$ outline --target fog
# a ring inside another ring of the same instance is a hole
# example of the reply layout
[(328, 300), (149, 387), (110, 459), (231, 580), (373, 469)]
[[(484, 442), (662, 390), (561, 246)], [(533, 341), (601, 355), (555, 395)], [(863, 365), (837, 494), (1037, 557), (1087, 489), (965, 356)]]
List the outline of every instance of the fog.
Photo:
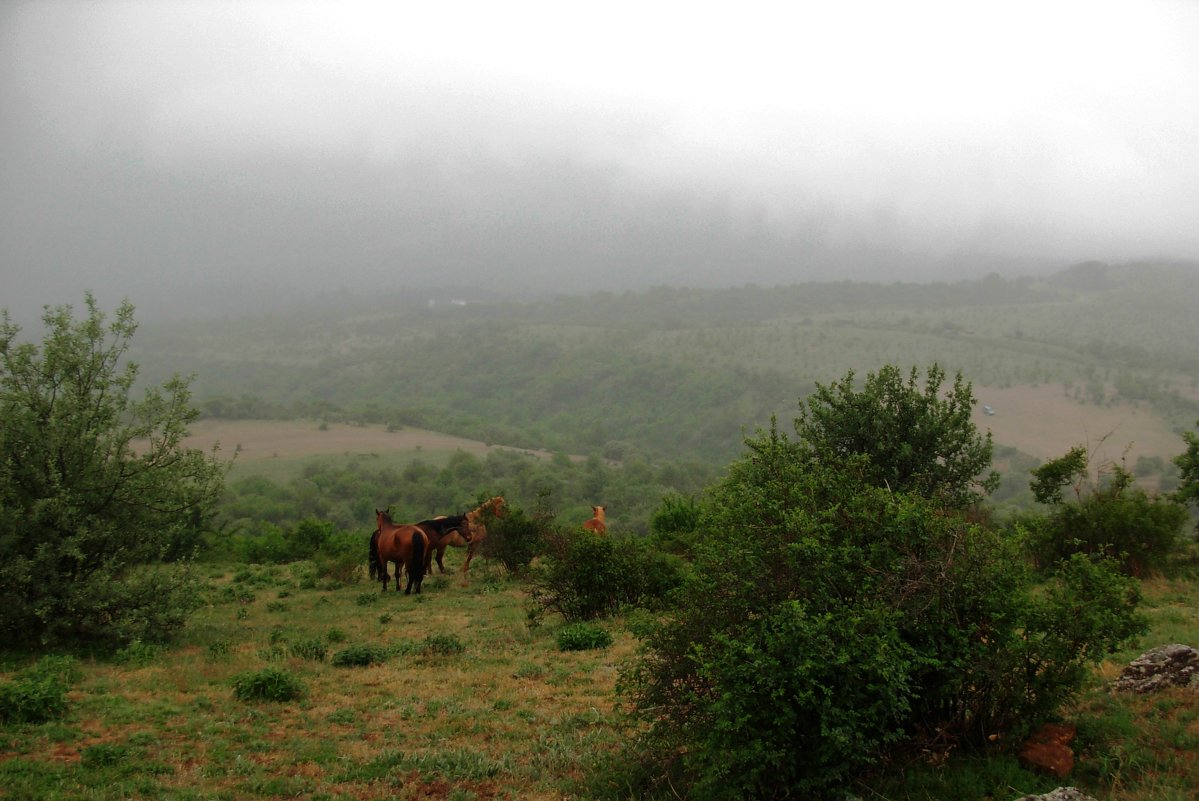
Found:
[(145, 316), (280, 303), (327, 290), (383, 294), (455, 285), (508, 297), (550, 292), (634, 289), (659, 284), (714, 286), (834, 279), (929, 280), (987, 273), (1028, 274), (1086, 260), (1195, 259), (1199, 251), (1199, 4), (1191, 2), (936, 2), (654, 3), (396, 3), (196, 2), (8, 3), (0, 14), (0, 305), (16, 311), (79, 300), (90, 287), (106, 305), (128, 296)]

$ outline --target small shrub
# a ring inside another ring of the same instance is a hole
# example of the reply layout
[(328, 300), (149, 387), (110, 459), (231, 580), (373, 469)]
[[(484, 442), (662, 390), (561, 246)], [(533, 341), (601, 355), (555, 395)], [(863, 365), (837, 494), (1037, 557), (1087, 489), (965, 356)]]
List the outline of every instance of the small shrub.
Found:
[(378, 602), (380, 595), (379, 593), (359, 593), (355, 599), (355, 603), (360, 606), (365, 606), (374, 604)]
[(339, 643), (344, 642), (347, 638), (346, 632), (338, 628), (332, 628), (325, 635), (329, 643)]
[(421, 645), (421, 652), (426, 655), (457, 655), (464, 651), (465, 647), (454, 634), (437, 634), (426, 637)]
[(283, 601), (276, 600), (268, 602), (265, 606), (266, 611), (276, 613), (286, 612), (289, 609), (288, 604)]
[(329, 714), (326, 719), (331, 723), (343, 725), (353, 725), (357, 720), (357, 715), (352, 709), (341, 709)]
[(45, 657), (36, 664), (18, 674), (13, 680), (0, 686), (0, 723), (42, 723), (58, 719), (65, 715), (67, 708), (66, 696), (72, 682), (78, 678), (78, 670), (73, 660), (67, 657)]
[(502, 564), (510, 572), (516, 574), (523, 573), (535, 557), (543, 553), (549, 521), (548, 512), (537, 514), (530, 518), (520, 509), (509, 506), (504, 517), (491, 520), (487, 523), (488, 534), (482, 545), (483, 553)]
[(557, 633), (557, 650), (564, 651), (590, 650), (604, 648), (611, 645), (613, 641), (611, 634), (605, 629), (592, 623), (578, 622), (563, 626)]
[(110, 743), (99, 743), (84, 748), (81, 753), (81, 764), (85, 767), (91, 769), (115, 766), (125, 761), (129, 756), (129, 751), (127, 747)]
[(208, 658), (214, 661), (226, 659), (232, 654), (232, 642), (227, 639), (220, 639), (209, 644), (208, 649)]
[(234, 678), (234, 694), (241, 701), (261, 701), (282, 702), (294, 700), (303, 696), (304, 688), (300, 680), (287, 671), (277, 668), (269, 667), (260, 670), (241, 674)]
[[(682, 560), (677, 556), (662, 553), (644, 539), (617, 537), (581, 531), (553, 535), (543, 564), (532, 572), (531, 602), (542, 611), (558, 613), (568, 622), (591, 620), (616, 614), (623, 606), (660, 606), (670, 591), (681, 583), (683, 575)], [(535, 611), (529, 619), (540, 617)]]
[(155, 661), (162, 653), (161, 647), (135, 639), (129, 645), (116, 651), (112, 660), (118, 664), (132, 666), (146, 666)]
[(291, 654), (295, 657), (313, 661), (324, 661), (327, 654), (327, 646), (325, 642), (318, 638), (309, 638), (291, 643), (289, 647)]
[(363, 644), (349, 646), (333, 655), (331, 662), (334, 666), (343, 667), (363, 667), (385, 662), (389, 655), (387, 649), (379, 646)]

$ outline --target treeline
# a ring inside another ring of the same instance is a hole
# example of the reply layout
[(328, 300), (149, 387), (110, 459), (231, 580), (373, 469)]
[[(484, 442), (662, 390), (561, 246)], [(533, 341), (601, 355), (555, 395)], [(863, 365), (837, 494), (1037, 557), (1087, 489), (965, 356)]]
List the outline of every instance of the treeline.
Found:
[(863, 372), (887, 363), (941, 363), (969, 375), (979, 387), (1069, 382), (1076, 398), (1090, 402), (1133, 400), (1148, 403), (1180, 430), (1199, 414), (1194, 375), (1199, 362), (1199, 320), (1184, 300), (1199, 295), (1199, 271), (1182, 267), (1088, 263), (1042, 279), (989, 277), (956, 283), (908, 284), (819, 283), (712, 290), (669, 288), (537, 300), (427, 305), (424, 297), (356, 299), (333, 296), (327, 306), (291, 315), (181, 322), (166, 330), (148, 326), (135, 357), (151, 383), (177, 372), (195, 373), (194, 396), (204, 415), (226, 418), (300, 418), (430, 428), (495, 444), (659, 462), (682, 457), (726, 461), (739, 451), (743, 434), (792, 409), (796, 400), (850, 367)]
[(632, 534), (647, 534), (650, 517), (664, 495), (695, 495), (715, 477), (714, 467), (702, 462), (677, 462), (655, 466), (634, 460), (617, 468), (594, 456), (580, 462), (559, 454), (545, 459), (513, 451), (496, 450), (481, 459), (464, 452), (456, 452), (442, 468), (421, 459), (399, 469), (380, 464), (380, 457), (356, 456), (345, 462), (315, 461), (293, 479), (280, 483), (258, 475), (230, 481), (216, 511), (221, 531), (251, 538), (271, 533), (275, 528), (294, 528), (307, 519), (321, 520), (342, 531), (367, 531), (374, 526), (374, 509), (390, 507), (395, 519), (416, 521), (437, 515), (462, 513), (477, 505), (481, 495), (502, 494), (517, 506), (529, 508), (549, 504), (563, 521), (581, 523), (591, 515), (591, 504), (606, 505), (613, 528)]

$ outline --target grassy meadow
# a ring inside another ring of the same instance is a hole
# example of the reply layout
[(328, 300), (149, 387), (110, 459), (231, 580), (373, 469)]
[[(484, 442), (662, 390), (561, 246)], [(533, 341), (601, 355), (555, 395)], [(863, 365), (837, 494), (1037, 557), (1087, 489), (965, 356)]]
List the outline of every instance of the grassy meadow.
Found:
[[(353, 473), (354, 525), (374, 526), (365, 512), (408, 489), (390, 478), (423, 461), (428, 484), (446, 483), (437, 472), (461, 454), (502, 463), (517, 450), (533, 465), (511, 464), (503, 490), (529, 509), (541, 485), (554, 478), (570, 524), (592, 503), (608, 503), (618, 532), (642, 531), (665, 491), (690, 494), (743, 450), (743, 435), (775, 414), (787, 430), (798, 398), (853, 369), (863, 376), (886, 363), (923, 367), (934, 361), (974, 383), (977, 428), (992, 431), (1006, 488), (998, 503), (1025, 503), (1030, 466), (1086, 443), (1100, 460), (1123, 460), (1147, 486), (1169, 488), (1171, 464), (1199, 413), (1199, 317), (1191, 312), (1199, 275), (1163, 268), (1144, 281), (1131, 265), (1096, 276), (1078, 269), (1043, 282), (994, 279), (925, 287), (836, 284), (706, 291), (672, 289), (518, 304), (476, 305), (441, 313), (393, 302), (374, 311), (328, 309), (306, 316), (181, 321), (141, 329), (135, 358), (151, 383), (177, 372), (194, 375), (194, 400), (204, 412), (186, 444), (234, 457), (228, 485), (258, 476), (289, 487), (282, 507), (317, 497), (302, 478), (317, 465), (339, 480)], [(596, 650), (559, 651), (555, 618), (529, 626), (527, 586), (487, 559), (475, 559), (468, 583), (455, 573), (428, 578), (419, 597), (386, 592), (365, 580), (365, 539), (361, 577), (347, 584), (319, 577), (310, 563), (263, 565), (200, 561), (204, 601), (179, 638), (166, 647), (137, 642), (115, 653), (76, 652), (66, 713), (50, 722), (0, 724), (0, 799), (454, 799), (630, 799), (608, 764), (636, 734), (620, 711), (619, 673), (638, 652), (625, 618), (604, 621), (614, 643)], [(853, 794), (863, 801), (1002, 801), (1072, 783), (1102, 801), (1193, 801), (1199, 782), (1199, 699), (1189, 690), (1134, 697), (1107, 691), (1124, 664), (1151, 647), (1176, 641), (1199, 646), (1199, 581), (1191, 575), (1143, 581), (1150, 631), (1137, 647), (1107, 660), (1062, 718), (1078, 726), (1076, 771), (1063, 782), (1021, 769), (1012, 743), (1000, 741), (984, 756), (926, 752), (859, 778)], [(459, 463), (453, 497), (409, 500), (411, 507), (449, 513), (482, 490), (479, 466)], [(0, 650), (0, 685), (17, 682), (38, 656)], [(255, 700), (240, 693), (252, 678), (299, 695), (287, 701)], [(384, 498), (367, 480), (367, 473), (389, 476)], [(464, 554), (451, 548), (446, 566), (457, 569)], [(269, 506), (253, 496), (246, 519)]]
[[(636, 642), (619, 618), (605, 623), (614, 644), (599, 650), (559, 651), (554, 620), (530, 629), (523, 586), (493, 563), (476, 560), (468, 583), (455, 573), (427, 579), (423, 595), (381, 594), (375, 583), (335, 584), (315, 579), (306, 563), (276, 566), (206, 566), (205, 603), (176, 645), (162, 647), (139, 643), (105, 656), (76, 655), (76, 677), (64, 718), (43, 724), (11, 724), (0, 729), (0, 797), (8, 799), (534, 799), (625, 797), (602, 766), (633, 734), (621, 717), (615, 687), (621, 665), (636, 654)], [(1078, 725), (1078, 766), (1068, 780), (1103, 801), (1185, 801), (1199, 784), (1199, 708), (1191, 691), (1172, 691), (1152, 696), (1114, 695), (1104, 688), (1141, 648), (1109, 660), (1095, 675), (1093, 686), (1062, 717)], [(1013, 799), (1025, 792), (1045, 792), (1061, 782), (1024, 771), (1004, 742), (986, 757), (925, 753), (858, 782), (857, 797), (892, 801)], [(1199, 641), (1199, 590), (1192, 581), (1156, 579), (1144, 584), (1152, 630), (1141, 645)], [(241, 700), (234, 689), (240, 676), (271, 669), (284, 671), (303, 687), (294, 701)], [(371, 652), (380, 662), (366, 666), (339, 666), (351, 652)], [(29, 658), (8, 653), (3, 679), (11, 679)], [(450, 551), (450, 568), (458, 566), (461, 552)]]
[[(104, 659), (79, 658), (79, 681), (70, 693), (70, 713), (60, 722), (5, 727), (0, 735), (0, 797), (17, 799), (416, 798), (559, 798), (577, 791), (586, 766), (613, 749), (622, 737), (613, 689), (619, 663), (633, 654), (633, 642), (617, 623), (611, 624), (615, 645), (602, 651), (558, 651), (552, 627), (527, 628), (521, 586), (502, 575), (497, 565), (476, 562), (468, 585), (456, 574), (429, 578), (420, 597), (380, 591), (376, 583), (313, 587), (302, 566), (210, 568), (206, 601), (182, 640), (168, 649), (137, 644)], [(238, 701), (232, 685), (239, 674), (274, 667), (290, 672), (304, 685), (300, 699), (288, 702)], [(383, 657), (372, 666), (334, 666), (336, 654), (365, 646)], [(446, 566), (458, 567), (460, 553), (452, 550)]]

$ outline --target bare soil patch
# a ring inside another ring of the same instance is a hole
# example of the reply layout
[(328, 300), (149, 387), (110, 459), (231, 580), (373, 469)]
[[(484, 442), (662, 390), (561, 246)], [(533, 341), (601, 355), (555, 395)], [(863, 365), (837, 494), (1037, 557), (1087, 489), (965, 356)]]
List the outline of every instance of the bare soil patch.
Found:
[(186, 446), (206, 450), (219, 443), (222, 454), (231, 455), (236, 451), (240, 461), (276, 458), (290, 458), (326, 454), (374, 454), (418, 451), (431, 452), (460, 450), (480, 457), (495, 449), (517, 450), (539, 456), (549, 456), (544, 452), (490, 446), (482, 442), (415, 428), (388, 431), (382, 426), (355, 426), (329, 423), (324, 431), (316, 421), (201, 420), (192, 425), (185, 441)]
[[(996, 443), (1015, 447), (1028, 454), (1043, 459), (1055, 458), (1065, 454), (1073, 446), (1084, 445), (1094, 449), (1093, 464), (1118, 460), (1126, 455), (1128, 468), (1132, 468), (1139, 456), (1159, 456), (1169, 461), (1184, 450), (1182, 440), (1163, 419), (1149, 409), (1136, 404), (1122, 403), (1106, 406), (1079, 403), (1070, 398), (1061, 383), (1005, 388), (975, 387), (978, 402), (972, 419), (981, 431), (991, 430)], [(982, 405), (989, 405), (996, 411), (994, 416), (985, 415)]]

